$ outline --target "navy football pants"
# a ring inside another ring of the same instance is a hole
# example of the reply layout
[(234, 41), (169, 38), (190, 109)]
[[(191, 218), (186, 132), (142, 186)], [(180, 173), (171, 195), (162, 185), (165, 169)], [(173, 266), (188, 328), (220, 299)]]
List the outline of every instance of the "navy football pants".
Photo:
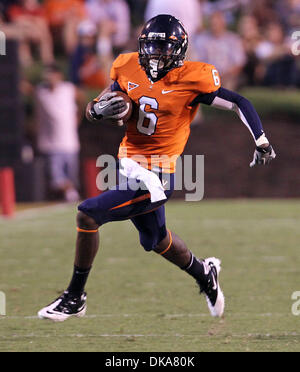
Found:
[(115, 186), (115, 188), (102, 193), (96, 197), (88, 199), (79, 205), (78, 209), (82, 212), (94, 219), (97, 224), (102, 225), (108, 222), (126, 220), (130, 219), (133, 223), (139, 232), (140, 238), (140, 242), (146, 251), (151, 251), (166, 237), (167, 233), (165, 217), (165, 209), (164, 204), (171, 196), (174, 189), (174, 174), (160, 174), (159, 176), (164, 185), (167, 181), (165, 192), (167, 199), (155, 203), (151, 203), (149, 191), (141, 189), (135, 190), (130, 188), (130, 180), (126, 182), (126, 188), (124, 191), (124, 184)]

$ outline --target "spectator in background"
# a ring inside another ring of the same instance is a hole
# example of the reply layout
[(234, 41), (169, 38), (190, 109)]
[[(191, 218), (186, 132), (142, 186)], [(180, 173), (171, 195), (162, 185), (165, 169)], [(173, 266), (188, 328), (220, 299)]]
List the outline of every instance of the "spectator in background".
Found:
[(258, 82), (261, 69), (260, 63), (258, 58), (256, 54), (256, 50), (258, 46), (262, 39), (261, 32), (259, 28), (256, 20), (254, 16), (248, 15), (244, 15), (239, 19), (238, 26), (238, 32), (242, 39), (244, 49), (247, 57), (246, 59), (247, 61), (244, 67), (244, 79), (243, 83), (246, 85), (256, 85)]
[(209, 31), (205, 31), (198, 34), (195, 38), (194, 45), (198, 60), (215, 65), (221, 76), (222, 84), (226, 89), (234, 90), (238, 87), (240, 75), (246, 62), (246, 57), (241, 38), (236, 34), (227, 30), (225, 19), (223, 13), (217, 12), (211, 16), (209, 24)]
[(102, 69), (99, 58), (96, 52), (97, 36), (98, 34), (96, 25), (87, 19), (78, 25), (78, 44), (71, 59), (70, 68), (71, 81), (76, 85), (99, 90), (105, 87), (108, 83), (108, 78)]
[(169, 14), (174, 16), (182, 22), (188, 34), (190, 41), (189, 50), (186, 58), (192, 60), (197, 58), (194, 52), (192, 42), (195, 34), (201, 29), (202, 25), (202, 11), (200, 1), (196, 0), (189, 0), (183, 4), (182, 0), (149, 0), (145, 12), (145, 21), (147, 21), (155, 16), (159, 14)]
[(144, 23), (144, 15), (148, 0), (126, 0), (130, 9), (131, 18), (131, 22), (133, 27), (138, 27), (142, 28), (142, 27)]
[(70, 202), (79, 200), (78, 188), (79, 168), (78, 164), (79, 160), (79, 147), (77, 109), (76, 101), (79, 100), (75, 86), (71, 83), (63, 81), (63, 76), (56, 64), (45, 67), (44, 74), (44, 82), (37, 86), (36, 91), (35, 107), (36, 111), (37, 127), (37, 143), (39, 151), (45, 156), (47, 161), (50, 179), (50, 186), (53, 193), (57, 196), (63, 196), (65, 200)]
[(203, 13), (205, 17), (209, 17), (216, 12), (222, 12), (225, 16), (227, 22), (231, 24), (234, 23), (235, 19), (235, 14), (244, 9), (245, 11), (249, 5), (252, 0), (211, 0), (213, 1), (205, 0), (200, 0), (202, 4), (203, 9)]
[(129, 8), (125, 0), (86, 0), (86, 7), (89, 18), (99, 27), (99, 44), (98, 46), (100, 54), (106, 54), (112, 51), (115, 57), (125, 48), (130, 36), (130, 17)]
[(0, 16), (3, 22), (4, 21), (8, 21), (8, 14), (7, 14), (9, 7), (10, 7), (17, 4), (19, 0), (0, 0)]
[(278, 20), (279, 17), (275, 9), (275, 1), (277, 0), (250, 0), (248, 10), (250, 14), (254, 16), (257, 22), (259, 27), (263, 27), (268, 23)]
[(16, 31), (18, 30), (19, 37), (17, 37), (20, 41), (20, 55), (23, 65), (30, 65), (33, 61), (30, 43), (32, 43), (38, 46), (42, 62), (48, 64), (54, 61), (52, 38), (45, 18), (43, 9), (36, 0), (20, 0), (7, 8), (7, 16), (9, 20), (14, 26)]
[(97, 25), (99, 31), (97, 45), (97, 51), (102, 66), (106, 75), (109, 76), (111, 65), (113, 60), (119, 53), (123, 52), (126, 47), (130, 37), (130, 18), (129, 7), (125, 0), (86, 0), (86, 9), (90, 20)]
[(256, 54), (259, 60), (264, 67), (264, 73), (262, 79), (263, 85), (272, 86), (289, 86), (296, 85), (297, 75), (297, 68), (295, 58), (292, 54), (291, 50), (290, 41), (286, 39), (282, 25), (276, 21), (268, 24), (265, 30), (265, 39), (259, 43), (256, 49)]
[(279, 16), (280, 20), (286, 31), (286, 32), (291, 33), (296, 30), (299, 30), (300, 26), (300, 0), (277, 0), (276, 9)]
[(21, 42), (25, 39), (24, 34), (21, 27), (11, 22), (9, 22), (8, 11), (9, 7), (17, 2), (17, 0), (0, 0), (0, 30), (5, 33), (6, 38), (9, 39), (13, 39), (17, 40)]
[(44, 5), (45, 13), (51, 29), (58, 52), (61, 52), (67, 55), (69, 55), (73, 53), (77, 43), (76, 32), (79, 23), (86, 18), (86, 14), (83, 0), (45, 0)]

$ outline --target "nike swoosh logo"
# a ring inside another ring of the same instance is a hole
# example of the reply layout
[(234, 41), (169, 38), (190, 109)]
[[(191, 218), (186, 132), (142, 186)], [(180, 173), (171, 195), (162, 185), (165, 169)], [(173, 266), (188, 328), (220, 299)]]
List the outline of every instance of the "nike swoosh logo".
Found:
[(163, 180), (162, 184), (164, 189), (165, 189), (165, 187), (168, 183), (168, 181), (167, 180)]
[(167, 94), (172, 92), (175, 90), (162, 90), (162, 94)]
[[(46, 313), (48, 313), (50, 315), (62, 315), (60, 314), (69, 315), (73, 315), (76, 313), (72, 314), (67, 314), (62, 312), (56, 311), (55, 310), (51, 311), (47, 310)], [(77, 309), (76, 314), (80, 312), (85, 308), (85, 304), (83, 304), (83, 306), (81, 308)]]

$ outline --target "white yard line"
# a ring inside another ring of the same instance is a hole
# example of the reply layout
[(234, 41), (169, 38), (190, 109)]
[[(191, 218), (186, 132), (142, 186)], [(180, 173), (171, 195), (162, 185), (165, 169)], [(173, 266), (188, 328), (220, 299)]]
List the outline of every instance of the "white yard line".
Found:
[[(110, 318), (144, 318), (142, 319), (148, 318), (186, 318), (184, 317), (191, 318), (197, 317), (212, 318), (208, 313), (197, 313), (167, 314), (146, 314), (142, 313), (136, 314), (128, 314), (101, 314), (87, 315), (82, 319), (92, 319), (97, 318), (101, 319)], [(0, 321), (11, 320), (28, 320), (39, 319), (38, 316), (32, 315), (30, 316), (1, 316)], [(252, 314), (251, 312), (251, 316), (266, 317), (279, 317), (286, 316), (286, 314), (280, 313), (264, 313)], [(236, 313), (232, 314), (226, 316), (228, 317), (238, 317), (245, 316), (245, 313)]]
[[(227, 338), (258, 338), (261, 340), (262, 337), (268, 338), (281, 337), (299, 337), (300, 333), (294, 332), (285, 332), (281, 333), (256, 333), (234, 334), (228, 334), (225, 336), (221, 334), (207, 335), (209, 334), (181, 334), (177, 333), (171, 334), (170, 333), (166, 334), (126, 334), (84, 334), (80, 333), (76, 334), (56, 334), (54, 338), (71, 338), (75, 337), (80, 338), (167, 338), (178, 337), (176, 338), (192, 337), (196, 339), (202, 338), (207, 339), (210, 337), (226, 339)], [(53, 338), (53, 334), (40, 334), (31, 333), (27, 334), (14, 334), (10, 336), (0, 336), (0, 340), (9, 340), (29, 338), (29, 339), (36, 338), (40, 339), (43, 338)]]

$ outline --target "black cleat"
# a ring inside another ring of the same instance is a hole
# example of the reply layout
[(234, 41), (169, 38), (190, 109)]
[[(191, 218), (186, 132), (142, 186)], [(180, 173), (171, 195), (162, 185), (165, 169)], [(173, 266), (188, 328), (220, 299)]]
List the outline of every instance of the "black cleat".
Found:
[(62, 322), (72, 317), (81, 317), (85, 316), (87, 307), (86, 302), (87, 297), (85, 292), (80, 295), (76, 295), (72, 294), (67, 291), (65, 291), (62, 295), (53, 302), (38, 312), (38, 317), (41, 319), (49, 319), (56, 322)]
[(207, 273), (207, 282), (205, 285), (198, 283), (200, 287), (200, 293), (204, 293), (206, 297), (207, 302), (210, 312), (213, 317), (221, 317), (224, 312), (225, 303), (225, 299), (220, 287), (218, 277), (221, 270), (221, 261), (215, 257), (211, 257), (204, 260), (203, 262), (205, 269)]

